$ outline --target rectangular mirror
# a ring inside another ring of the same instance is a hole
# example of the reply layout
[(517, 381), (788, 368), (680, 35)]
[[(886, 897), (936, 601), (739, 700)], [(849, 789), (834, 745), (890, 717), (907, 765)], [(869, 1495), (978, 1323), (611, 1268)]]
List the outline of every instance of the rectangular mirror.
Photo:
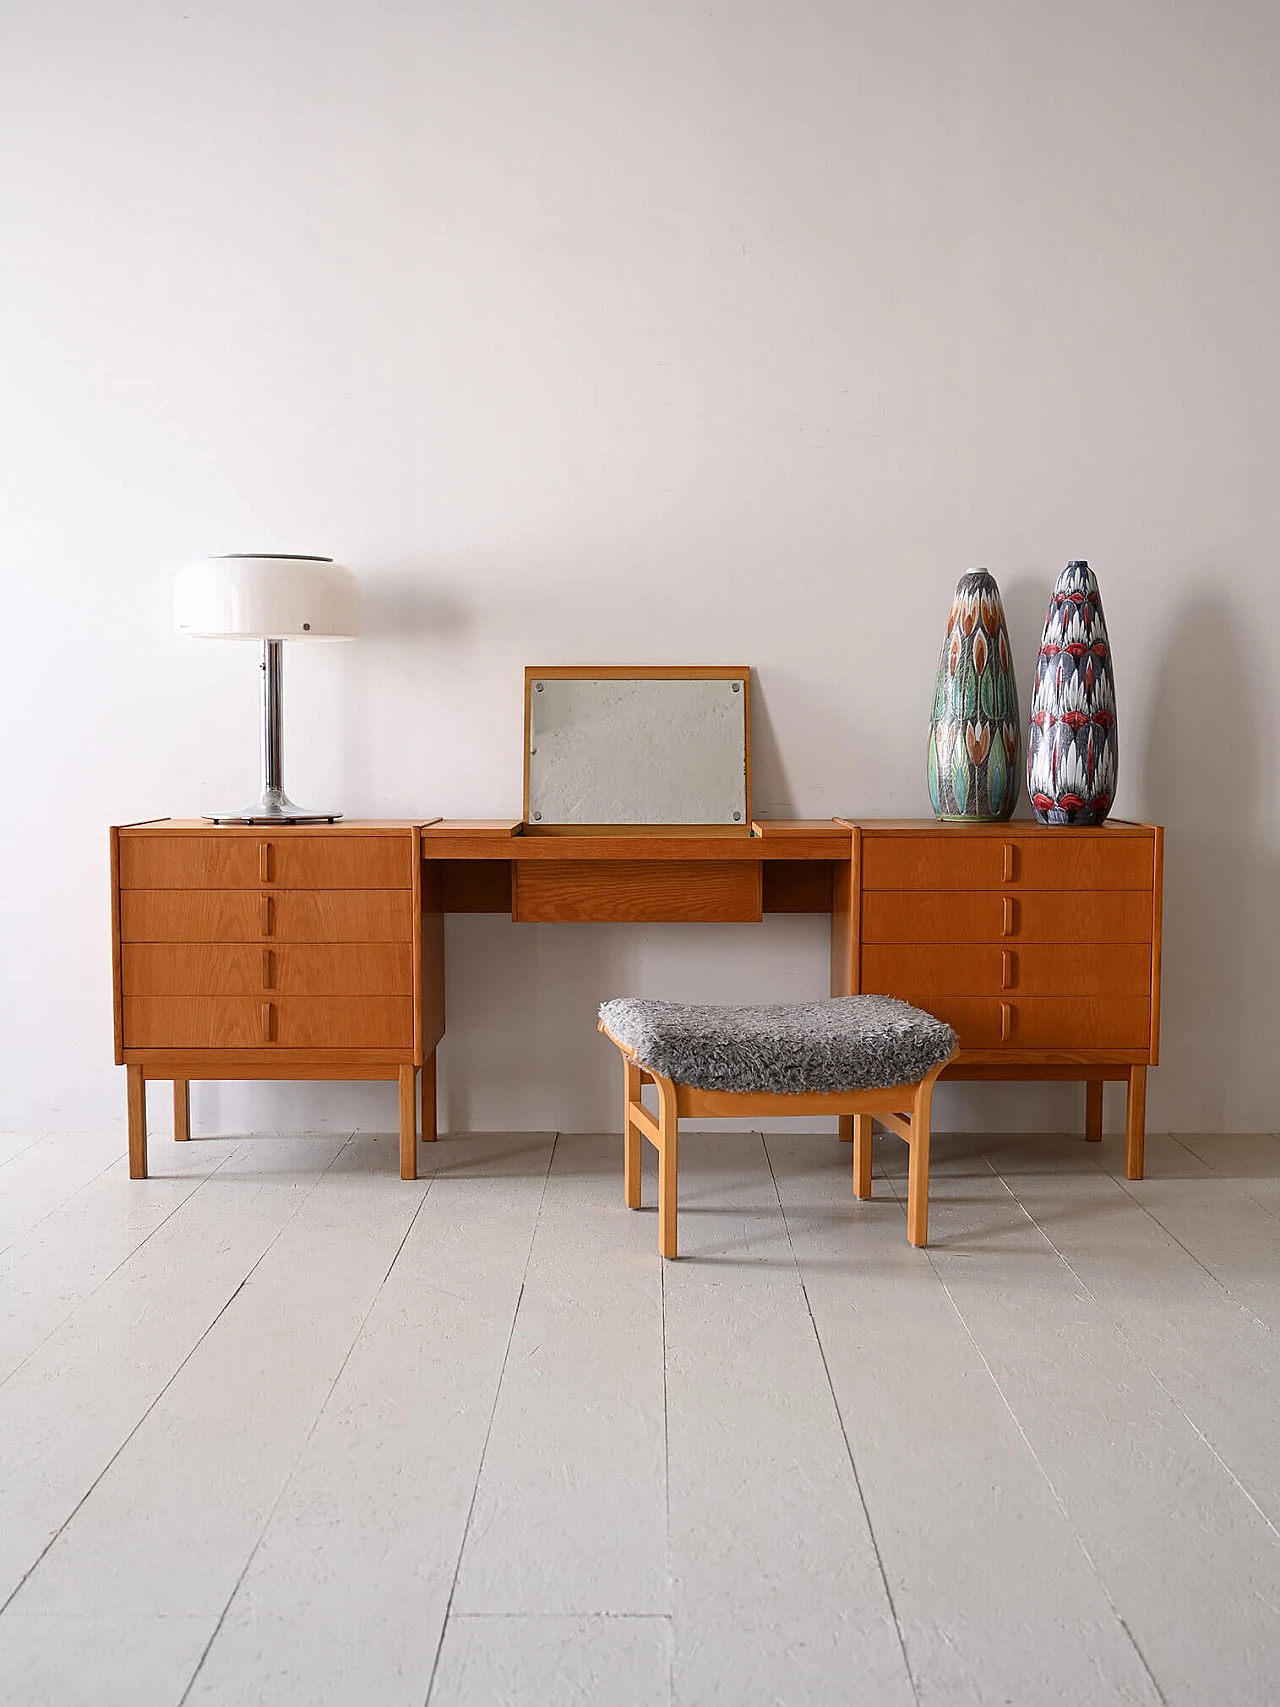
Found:
[(749, 669), (724, 667), (654, 668), (529, 667), (526, 674), (525, 821), (531, 829), (625, 825), (718, 826), (750, 833), (749, 729)]

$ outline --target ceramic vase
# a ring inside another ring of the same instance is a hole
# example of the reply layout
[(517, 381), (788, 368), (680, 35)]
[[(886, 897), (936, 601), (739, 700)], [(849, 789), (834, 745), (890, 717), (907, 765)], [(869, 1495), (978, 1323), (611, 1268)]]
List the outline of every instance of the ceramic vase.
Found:
[(1036, 817), (1045, 824), (1089, 826), (1103, 823), (1111, 807), (1116, 787), (1118, 756), (1114, 685), (1110, 647), (1096, 578), (1085, 561), (1073, 561), (1062, 571), (1054, 587), (1037, 662), (1028, 736), (1028, 791)]
[(944, 820), (995, 822), (1011, 817), (1020, 787), (1021, 726), (1012, 654), (1000, 592), (993, 576), (984, 568), (965, 573), (957, 585), (937, 671), (928, 751), (928, 782), (934, 813)]

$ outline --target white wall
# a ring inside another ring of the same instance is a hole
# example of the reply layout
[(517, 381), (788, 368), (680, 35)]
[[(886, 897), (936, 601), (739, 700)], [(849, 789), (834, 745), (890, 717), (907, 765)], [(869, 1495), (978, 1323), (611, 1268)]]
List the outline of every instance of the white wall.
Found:
[[(710, 5), (552, 0), (9, 2), (0, 11), (0, 550), (3, 567), (3, 1125), (106, 1128), (122, 1122), (123, 1077), (111, 1064), (106, 825), (235, 804), (255, 787), (256, 667), (252, 650), (179, 640), (170, 629), (170, 577), (192, 555), (239, 548), (332, 552), (367, 577), (372, 629), (363, 643), (290, 654), (288, 779), (295, 798), (387, 815), (519, 813), (521, 667), (528, 661), (749, 661), (758, 670), (757, 793), (766, 814), (925, 814), (924, 733), (937, 648), (954, 580), (968, 564), (989, 564), (1006, 593), (1025, 699), (1049, 585), (1068, 557), (1087, 556), (1102, 584), (1120, 684), (1121, 813), (1168, 824), (1164, 1063), (1152, 1082), (1153, 1127), (1280, 1128), (1277, 686), (1280, 52), (1272, 4), (766, 0)], [(445, 1113), (456, 1127), (612, 1125), (614, 1061), (591, 1025), (596, 1000), (623, 991), (750, 998), (825, 991), (825, 928), (819, 919), (771, 919), (762, 927), (524, 927), (476, 916), (451, 922)], [(391, 1123), (387, 1087), (200, 1087), (195, 1118), (207, 1128)], [(1078, 1117), (1078, 1089), (949, 1087), (941, 1123), (1060, 1124)]]

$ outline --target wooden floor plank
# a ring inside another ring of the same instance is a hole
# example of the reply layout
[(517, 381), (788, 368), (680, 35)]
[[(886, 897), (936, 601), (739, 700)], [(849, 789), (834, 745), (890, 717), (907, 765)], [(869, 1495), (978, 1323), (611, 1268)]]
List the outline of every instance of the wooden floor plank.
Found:
[[(1169, 1707), (1197, 1707), (1218, 1700), (1259, 1707), (1272, 1701), (1280, 1663), (1280, 1548), (1273, 1530), (1098, 1304), (985, 1161), (979, 1139), (940, 1141), (933, 1151), (933, 1205), (929, 1256), (948, 1291)], [(898, 1155), (889, 1150), (894, 1189), (905, 1197), (905, 1173)]]
[[(969, 1702), (1117, 1701), (1159, 1703), (1157, 1693), (1007, 1406), (926, 1256), (907, 1244), (902, 1208), (881, 1179), (870, 1202), (854, 1199), (848, 1149), (814, 1137), (768, 1137), (767, 1142), (789, 1230), (922, 1701)], [(882, 1151), (900, 1143), (886, 1136)]]
[(237, 1140), (190, 1143), (179, 1147), (166, 1174), (143, 1183), (131, 1181), (123, 1155), (15, 1241), (0, 1256), (0, 1382), (138, 1250), (199, 1187), (202, 1181), (232, 1160), (242, 1145)]
[(117, 1162), (123, 1152), (122, 1140), (116, 1136), (92, 1133), (51, 1135), (18, 1151), (0, 1173), (0, 1253), (70, 1199), (90, 1181)]
[(746, 1701), (841, 1705), (855, 1699), (887, 1707), (906, 1707), (915, 1700), (895, 1621), (760, 1136), (690, 1135), (681, 1139), (681, 1260), (664, 1266), (675, 1701), (683, 1707), (738, 1707)]
[[(997, 1142), (988, 1145), (987, 1158), (1037, 1225), (1121, 1331), (1124, 1339), (1280, 1531), (1280, 1461), (1270, 1420), (1280, 1415), (1280, 1340), (1147, 1213), (1128, 1187), (1095, 1167), (1073, 1141), (1046, 1139), (1037, 1143)], [(1280, 1237), (1272, 1261), (1280, 1271)]]
[(1257, 1199), (1255, 1184), (1222, 1175), (1178, 1140), (1157, 1135), (1148, 1137), (1146, 1176), (1142, 1181), (1125, 1181), (1122, 1145), (1110, 1138), (1093, 1147), (1097, 1160), (1168, 1233), (1195, 1255), (1223, 1286), (1274, 1333), (1280, 1334), (1280, 1264), (1275, 1260), (1280, 1237), (1276, 1214)]
[[(216, 1174), (0, 1387), (0, 1606), (8, 1601), (258, 1262), (308, 1197), (345, 1140), (340, 1137), (255, 1141), (233, 1171)], [(252, 1456), (251, 1395), (241, 1391), (235, 1441)]]
[(670, 1627), (665, 1618), (511, 1616), (452, 1616), (428, 1707), (605, 1707), (667, 1707), (670, 1702)]
[[(15, 1598), (15, 1611), (104, 1616), (155, 1612), (196, 1616), (222, 1613), (419, 1206), (428, 1182), (400, 1182), (393, 1138), (363, 1134), (346, 1146), (181, 1369)], [(245, 1451), (245, 1430), (252, 1432), (252, 1451)]]
[(0, 1707), (178, 1707), (215, 1624), (211, 1618), (135, 1617), (104, 1618), (23, 1616), (9, 1612), (0, 1617)]
[(550, 1159), (551, 1135), (487, 1136), (430, 1145), (430, 1191), (239, 1584), (189, 1697), (190, 1707), (238, 1707), (248, 1699), (260, 1707), (376, 1702), (379, 1707), (421, 1707), (430, 1681)]
[(458, 1578), (454, 1606), (459, 1613), (665, 1614), (669, 1609), (666, 1539), (661, 1299), (654, 1214), (629, 1211), (622, 1202), (620, 1138), (561, 1136), (557, 1143)]

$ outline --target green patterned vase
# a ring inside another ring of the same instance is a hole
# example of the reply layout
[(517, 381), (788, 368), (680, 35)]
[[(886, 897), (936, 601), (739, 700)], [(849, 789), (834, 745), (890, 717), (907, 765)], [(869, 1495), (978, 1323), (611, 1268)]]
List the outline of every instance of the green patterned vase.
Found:
[(1021, 724), (1012, 655), (998, 583), (985, 568), (966, 571), (957, 585), (937, 671), (929, 739), (928, 782), (934, 813), (944, 821), (997, 822), (1010, 818), (1017, 801), (1021, 778)]

